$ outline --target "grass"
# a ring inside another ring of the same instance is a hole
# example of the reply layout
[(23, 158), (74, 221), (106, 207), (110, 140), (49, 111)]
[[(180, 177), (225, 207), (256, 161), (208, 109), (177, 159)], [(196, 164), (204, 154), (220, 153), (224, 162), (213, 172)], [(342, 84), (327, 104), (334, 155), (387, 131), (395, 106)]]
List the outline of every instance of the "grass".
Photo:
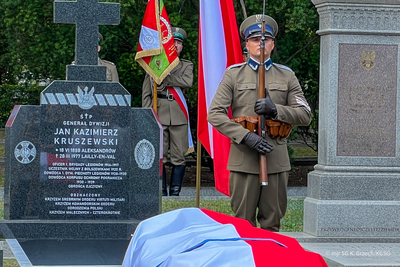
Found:
[(284, 218), (281, 221), (281, 227), (280, 231), (285, 232), (302, 232), (303, 230), (303, 200), (288, 200), (288, 204), (287, 211)]
[[(287, 211), (285, 217), (281, 221), (281, 232), (303, 232), (303, 200), (288, 200), (288, 206)], [(200, 208), (212, 210), (221, 213), (232, 216), (234, 215), (231, 209), (229, 200), (204, 200), (200, 202)], [(162, 213), (181, 208), (195, 207), (195, 201), (187, 200), (178, 201), (174, 200), (162, 201)]]
[(307, 146), (290, 146), (293, 150), (293, 155), (291, 155), (295, 158), (310, 157), (317, 157), (317, 152), (315, 151), (311, 148)]
[(16, 260), (12, 259), (4, 259), (3, 262), (3, 267), (18, 267), (20, 266)]
[[(204, 201), (200, 201), (200, 208), (202, 208), (215, 211), (221, 213), (233, 216), (234, 215), (231, 209), (229, 200), (202, 200)], [(164, 213), (173, 210), (182, 208), (195, 207), (195, 200), (168, 200), (162, 202), (162, 212)]]

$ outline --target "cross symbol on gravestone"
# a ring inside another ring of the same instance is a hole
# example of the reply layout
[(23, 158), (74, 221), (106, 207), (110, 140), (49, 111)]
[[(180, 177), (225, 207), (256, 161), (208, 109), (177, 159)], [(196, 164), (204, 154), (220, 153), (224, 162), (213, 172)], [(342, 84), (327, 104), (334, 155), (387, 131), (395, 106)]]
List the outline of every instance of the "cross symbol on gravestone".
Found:
[(99, 3), (98, 0), (79, 0), (75, 1), (54, 1), (54, 22), (59, 23), (76, 24), (76, 65), (98, 65), (98, 53), (97, 49), (98, 41), (98, 25), (116, 25), (120, 23), (120, 3)]

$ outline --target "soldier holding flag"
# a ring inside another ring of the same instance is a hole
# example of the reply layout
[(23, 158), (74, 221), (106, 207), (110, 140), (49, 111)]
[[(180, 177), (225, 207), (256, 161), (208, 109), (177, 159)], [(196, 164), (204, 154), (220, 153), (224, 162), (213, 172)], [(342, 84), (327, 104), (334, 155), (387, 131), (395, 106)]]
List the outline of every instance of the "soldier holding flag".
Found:
[(145, 70), (147, 73), (142, 86), (142, 107), (152, 107), (157, 112), (164, 131), (163, 136), (163, 170), (162, 174), (163, 186), (162, 194), (166, 197), (167, 191), (165, 169), (169, 151), (170, 149), (171, 162), (173, 166), (170, 190), (170, 195), (175, 196), (179, 196), (186, 165), (185, 158), (185, 154), (193, 151), (193, 143), (190, 129), (188, 109), (184, 95), (185, 89), (191, 87), (193, 83), (193, 66), (192, 62), (185, 60), (179, 60), (179, 56), (183, 48), (183, 42), (187, 36), (185, 31), (181, 28), (171, 27), (163, 0), (149, 0), (147, 6), (140, 33), (138, 50), (135, 59)]
[[(281, 218), (285, 215), (287, 204), (287, 197), (286, 193), (288, 178), (288, 172), (291, 168), (287, 148), (287, 141), (284, 135), (280, 136), (271, 131), (264, 137), (260, 136), (255, 133), (258, 115), (265, 116), (267, 125), (308, 125), (311, 121), (311, 115), (309, 106), (306, 101), (299, 83), (293, 71), (288, 67), (273, 63), (270, 57), (275, 45), (274, 39), (278, 31), (278, 26), (274, 19), (268, 16), (260, 15), (255, 15), (246, 19), (240, 26), (240, 36), (245, 39), (249, 57), (247, 62), (231, 66), (226, 71), (209, 108), (208, 120), (218, 131), (231, 139), (231, 146), (228, 167), (230, 171), (229, 188), (231, 199), (231, 205), (236, 217), (246, 219), (255, 227), (257, 219), (263, 229), (274, 231), (279, 231)], [(265, 154), (268, 165), (268, 185), (264, 186), (259, 182), (259, 154)], [(264, 77), (266, 97), (258, 99), (259, 83), (259, 72), (261, 68), (266, 68)], [(264, 40), (265, 47), (264, 51), (265, 61), (261, 65), (261, 40)], [(234, 121), (228, 118), (228, 109), (231, 108)], [(265, 31), (262, 31), (262, 24), (265, 19)]]
[[(191, 87), (193, 83), (193, 64), (190, 60), (180, 59), (178, 64), (166, 77), (161, 84), (157, 85), (157, 113), (163, 128), (163, 162), (164, 164), (162, 178), (162, 192), (163, 196), (167, 196), (167, 182), (165, 168), (165, 164), (168, 158), (168, 151), (170, 151), (169, 155), (172, 166), (171, 180), (169, 192), (169, 196), (179, 196), (186, 166), (185, 155), (189, 148), (189, 140), (188, 115), (186, 103), (180, 103), (185, 101), (184, 95), (186, 89)], [(152, 107), (153, 103), (153, 80), (147, 73), (142, 86), (142, 107)], [(183, 43), (187, 35), (183, 29), (176, 27), (172, 27), (172, 31), (176, 50), (179, 57), (183, 48)]]

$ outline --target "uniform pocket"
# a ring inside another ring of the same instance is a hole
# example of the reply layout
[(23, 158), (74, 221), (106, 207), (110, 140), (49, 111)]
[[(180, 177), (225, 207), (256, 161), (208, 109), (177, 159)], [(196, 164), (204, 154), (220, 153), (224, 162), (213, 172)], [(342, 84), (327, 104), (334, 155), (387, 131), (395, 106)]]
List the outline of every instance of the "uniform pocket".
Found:
[(229, 165), (235, 166), (239, 166), (243, 164), (244, 160), (244, 154), (242, 150), (241, 148), (239, 147), (244, 145), (239, 145), (232, 142), (231, 141), (231, 145), (229, 159)]
[(287, 85), (285, 84), (281, 84), (271, 83), (273, 84), (268, 84), (268, 87), (269, 91), (287, 91), (288, 89)]
[(238, 83), (237, 86), (237, 94), (235, 97), (236, 101), (239, 105), (254, 104), (257, 99), (256, 87), (256, 83), (254, 82), (247, 82), (243, 83)]
[(282, 139), (278, 139), (277, 137), (276, 141), (277, 145), (275, 148), (277, 150), (278, 160), (279, 165), (283, 168), (291, 166), (290, 165), (290, 161), (287, 149), (287, 140), (286, 138)]
[(268, 84), (268, 90), (271, 98), (274, 103), (283, 105), (287, 104), (288, 86), (285, 84), (280, 84), (275, 83), (271, 84)]

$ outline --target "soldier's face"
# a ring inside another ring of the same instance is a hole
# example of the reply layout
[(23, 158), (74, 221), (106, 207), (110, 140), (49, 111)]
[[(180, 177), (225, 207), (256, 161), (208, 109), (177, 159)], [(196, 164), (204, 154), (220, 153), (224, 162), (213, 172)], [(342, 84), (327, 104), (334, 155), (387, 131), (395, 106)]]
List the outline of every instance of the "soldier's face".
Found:
[[(252, 58), (258, 61), (260, 61), (260, 45), (261, 37), (257, 37), (249, 38), (246, 43), (246, 47), (248, 51), (248, 52)], [(273, 50), (274, 46), (274, 42), (272, 38), (270, 37), (266, 37), (265, 40), (265, 54), (264, 52), (265, 59), (268, 59), (271, 55), (271, 51)]]
[(178, 53), (178, 57), (179, 56), (183, 48), (183, 44), (182, 42), (178, 40), (174, 40), (174, 44), (177, 52)]

